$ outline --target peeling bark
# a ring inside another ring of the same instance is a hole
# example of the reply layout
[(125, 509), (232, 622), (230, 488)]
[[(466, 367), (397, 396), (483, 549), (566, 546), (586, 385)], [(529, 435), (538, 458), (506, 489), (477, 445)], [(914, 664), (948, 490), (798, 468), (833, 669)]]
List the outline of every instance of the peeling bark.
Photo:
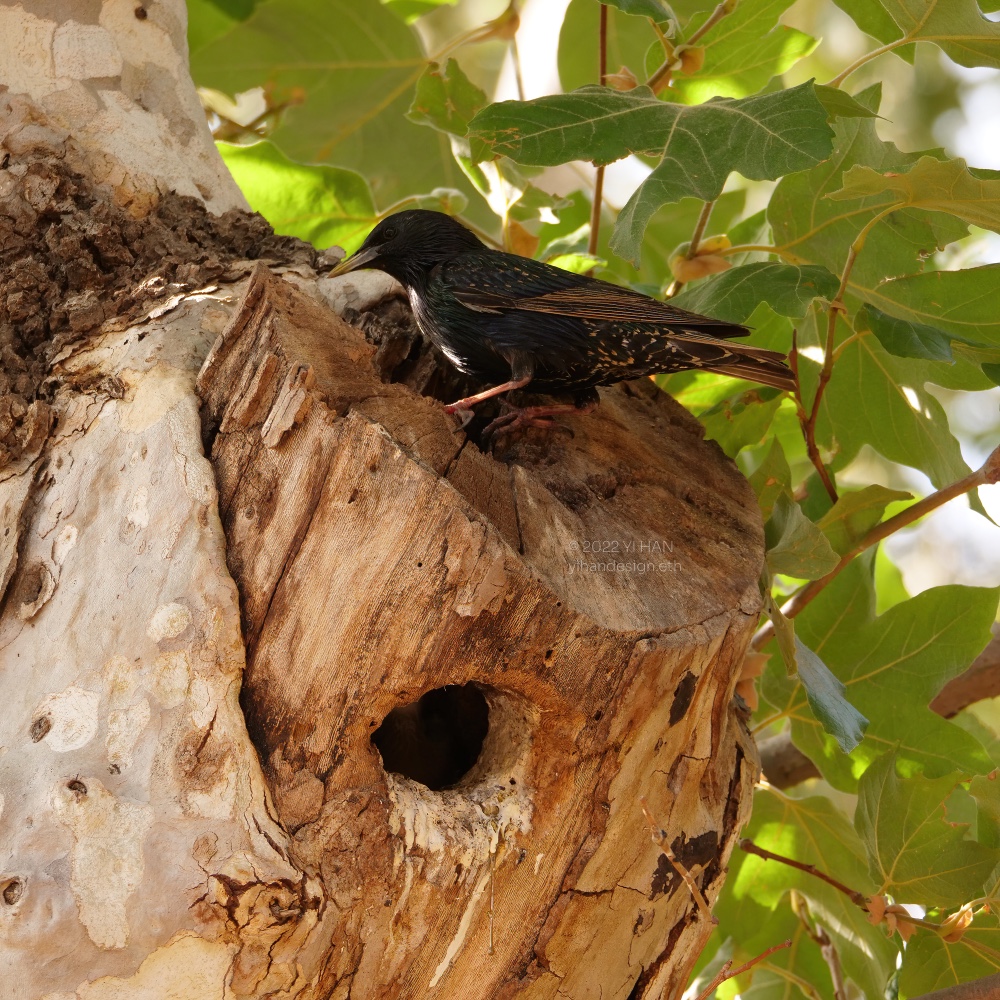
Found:
[(0, 167), (0, 679), (5, 697), (0, 755), (0, 959), (19, 997), (88, 1000), (131, 998), (646, 998), (678, 996), (711, 928), (652, 843), (637, 800), (644, 795), (707, 899), (715, 900), (758, 773), (756, 752), (731, 697), (757, 614), (762, 530), (749, 486), (682, 409), (645, 381), (604, 391), (599, 412), (485, 452), (444, 414), (437, 399), (462, 394), (462, 380), (427, 351), (389, 281), (377, 275), (317, 278), (318, 254), (250, 216), (212, 149), (185, 70), (180, 2), (73, 4), (54, 2), (0, 10), (0, 33), (17, 41), (1, 63)]

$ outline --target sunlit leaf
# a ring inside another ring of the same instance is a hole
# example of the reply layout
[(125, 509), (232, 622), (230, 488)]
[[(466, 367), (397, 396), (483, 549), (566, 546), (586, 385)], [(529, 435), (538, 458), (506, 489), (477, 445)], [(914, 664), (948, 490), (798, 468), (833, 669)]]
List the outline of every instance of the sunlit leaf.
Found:
[(766, 302), (777, 314), (800, 319), (813, 299), (818, 296), (833, 298), (840, 282), (823, 266), (807, 265), (802, 267), (776, 262), (757, 262), (743, 265), (684, 288), (671, 302), (692, 311), (735, 322), (745, 322), (761, 302)]
[(765, 527), (765, 539), (767, 547), (767, 564), (772, 574), (779, 573), (797, 578), (818, 579), (833, 569), (840, 560), (820, 528), (805, 516), (798, 505), (787, 495), (782, 494), (777, 498), (770, 518)]
[(408, 23), (412, 22), (424, 15), (444, 5), (454, 5), (459, 0), (380, 0), (384, 5)]
[(906, 206), (953, 215), (970, 224), (994, 231), (1000, 230), (1000, 180), (995, 176), (973, 176), (963, 159), (943, 160), (929, 156), (921, 156), (908, 170), (881, 172), (857, 163), (843, 174), (843, 187), (827, 195), (832, 200), (848, 201), (860, 198), (873, 199), (870, 204), (879, 204), (884, 209), (893, 205)]
[(912, 495), (907, 492), (889, 489), (876, 483), (864, 488), (842, 494), (832, 508), (817, 522), (817, 526), (822, 530), (837, 554), (844, 554), (881, 520), (887, 506), (896, 501), (912, 499)]
[(627, 14), (648, 18), (657, 22), (663, 22), (674, 18), (673, 12), (668, 4), (662, 0), (602, 0), (600, 1)]
[(732, 170), (754, 179), (773, 178), (816, 162), (830, 153), (831, 134), (822, 105), (816, 100), (811, 83), (787, 90), (738, 100), (723, 99), (690, 108), (661, 101), (645, 86), (624, 93), (593, 86), (528, 102), (500, 102), (480, 111), (470, 125), (470, 137), (481, 139), (494, 152), (531, 165), (549, 165), (577, 158), (605, 164), (634, 152), (663, 157), (660, 166), (645, 180), (620, 213), (611, 246), (614, 251), (629, 260), (637, 261), (644, 227), (659, 207), (691, 195), (708, 201), (717, 197)]
[(1000, 972), (1000, 918), (994, 914), (978, 913), (973, 924), (957, 943), (949, 943), (933, 932), (919, 930), (908, 945), (900, 977), (900, 991), (906, 997), (918, 997), (930, 992), (961, 984), (967, 984), (977, 979)]
[(377, 0), (332, 0), (318, 5), (308, 0), (261, 0), (247, 18), (191, 55), (194, 81), (232, 95), (261, 85), (267, 89), (273, 104), (292, 102), (269, 137), (291, 159), (302, 162), (327, 163), (356, 170), (367, 178), (378, 203), (384, 207), (405, 195), (441, 186), (464, 188), (466, 181), (452, 157), (447, 139), (404, 118), (414, 88), (426, 61), (414, 32)]
[(883, 43), (906, 41), (928, 41), (936, 44), (959, 65), (971, 67), (977, 66), (1000, 67), (1000, 26), (984, 18), (975, 0), (836, 0), (837, 4), (849, 13), (863, 29)]
[(888, 752), (873, 762), (860, 779), (855, 826), (868, 854), (870, 874), (882, 893), (888, 893), (900, 902), (915, 903), (928, 907), (953, 907), (981, 895), (987, 878), (1000, 861), (1000, 851), (967, 839), (967, 827), (945, 821), (944, 804), (961, 776), (956, 774), (933, 779), (920, 775), (904, 778), (898, 774), (896, 753)]
[[(699, 103), (714, 97), (745, 97), (758, 92), (774, 77), (784, 73), (816, 47), (817, 40), (798, 30), (778, 23), (779, 18), (794, 0), (741, 0), (732, 11), (722, 18), (697, 41), (704, 50), (704, 63), (697, 73), (688, 75), (678, 72), (672, 78), (671, 94), (675, 93), (686, 103)], [(697, 29), (707, 16), (707, 12), (692, 19), (687, 33)]]
[(909, 773), (920, 769), (933, 778), (959, 769), (970, 774), (988, 772), (994, 764), (976, 739), (930, 710), (928, 704), (946, 682), (964, 670), (988, 642), (997, 607), (997, 590), (952, 586), (932, 588), (874, 618), (874, 596), (868, 564), (857, 558), (795, 618), (796, 631), (804, 643), (816, 652), (846, 687), (848, 700), (871, 722), (863, 743), (846, 757), (808, 710), (805, 691), (779, 667), (768, 666), (761, 681), (761, 694), (780, 716), (791, 718), (793, 739), (834, 786), (851, 791), (866, 767), (886, 750), (895, 749), (901, 766)]
[[(729, 876), (715, 911), (723, 934), (733, 937), (735, 960), (744, 962), (790, 934), (797, 922), (787, 898), (792, 889), (804, 897), (815, 920), (830, 932), (847, 974), (870, 997), (882, 997), (885, 984), (895, 967), (899, 946), (880, 929), (868, 923), (865, 913), (841, 892), (806, 872), (738, 850), (732, 854)], [(874, 892), (863, 846), (854, 829), (826, 796), (791, 797), (772, 789), (757, 789), (751, 821), (743, 835), (761, 847), (820, 869), (865, 894)], [(825, 963), (814, 963), (804, 941), (788, 953), (780, 952), (768, 959), (799, 974), (820, 990), (827, 981), (822, 973)], [(740, 979), (741, 996), (749, 995), (745, 988), (748, 976)], [(828, 984), (821, 996), (833, 996)]]
[(322, 249), (337, 243), (349, 253), (358, 248), (378, 218), (371, 192), (364, 177), (352, 171), (321, 165), (306, 165), (293, 162), (272, 144), (265, 141), (247, 146), (238, 146), (220, 143), (217, 148), (253, 209), (263, 215), (278, 233), (299, 237)]

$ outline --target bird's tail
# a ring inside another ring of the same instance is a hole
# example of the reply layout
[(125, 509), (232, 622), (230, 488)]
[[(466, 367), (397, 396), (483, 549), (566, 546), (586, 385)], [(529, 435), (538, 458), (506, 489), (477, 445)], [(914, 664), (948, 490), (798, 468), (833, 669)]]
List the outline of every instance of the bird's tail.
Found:
[[(704, 370), (752, 381), (784, 390), (794, 390), (796, 386), (794, 374), (788, 366), (783, 353), (747, 345), (737, 345), (728, 340), (723, 343), (710, 337), (702, 340), (716, 351), (724, 347), (724, 356), (706, 357), (700, 366)], [(686, 346), (690, 351), (695, 340), (703, 338), (691, 337), (691, 331), (685, 331), (687, 338)]]
[(707, 370), (733, 377), (753, 381), (780, 389), (792, 391), (796, 386), (794, 375), (782, 359), (782, 355), (772, 352), (766, 352), (775, 356), (764, 359), (751, 356), (743, 357), (726, 364), (711, 367)]

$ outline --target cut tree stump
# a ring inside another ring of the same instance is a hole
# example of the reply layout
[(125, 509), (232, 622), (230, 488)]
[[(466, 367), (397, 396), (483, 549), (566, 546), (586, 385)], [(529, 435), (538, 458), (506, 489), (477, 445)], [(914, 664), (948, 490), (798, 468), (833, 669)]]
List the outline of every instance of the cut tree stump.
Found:
[[(750, 487), (690, 415), (647, 380), (605, 390), (597, 413), (566, 420), (567, 431), (533, 432), (490, 455), (461, 433), (438, 402), (382, 377), (374, 346), (312, 295), (260, 266), (198, 376), (231, 572), (239, 591), (247, 664), (241, 701), (297, 868), (323, 891), (310, 903), (329, 942), (314, 996), (345, 998), (646, 998), (679, 996), (712, 925), (680, 876), (652, 842), (640, 801), (644, 796), (676, 855), (711, 904), (717, 894), (758, 773), (757, 755), (732, 695), (757, 615), (764, 536)], [(289, 922), (303, 919), (302, 905), (288, 909)]]

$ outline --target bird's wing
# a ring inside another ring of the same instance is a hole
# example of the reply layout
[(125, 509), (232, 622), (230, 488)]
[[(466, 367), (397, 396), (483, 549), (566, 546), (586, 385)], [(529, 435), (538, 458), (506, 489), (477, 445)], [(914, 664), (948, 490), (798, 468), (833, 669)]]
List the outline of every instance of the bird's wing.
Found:
[(681, 328), (691, 326), (713, 336), (722, 338), (747, 336), (750, 331), (743, 326), (694, 314), (627, 288), (558, 269), (538, 261), (506, 254), (487, 252), (463, 255), (446, 266), (445, 278), (452, 294), (462, 304), (475, 311), (497, 313), (511, 310), (542, 313), (602, 321), (642, 322)]

